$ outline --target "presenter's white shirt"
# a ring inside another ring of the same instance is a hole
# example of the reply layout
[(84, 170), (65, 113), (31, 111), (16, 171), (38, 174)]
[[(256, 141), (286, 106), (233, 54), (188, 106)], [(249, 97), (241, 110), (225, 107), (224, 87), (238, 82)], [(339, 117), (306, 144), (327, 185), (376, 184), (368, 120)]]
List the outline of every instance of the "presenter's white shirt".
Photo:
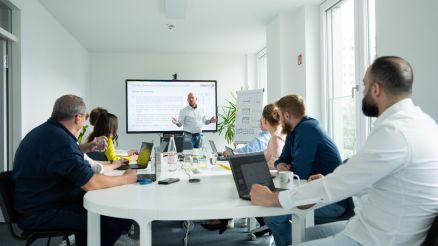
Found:
[(340, 166), (332, 173), (321, 179), (316, 180), (289, 191), (280, 192), (279, 199), (283, 208), (290, 208), (300, 205), (316, 203), (320, 206), (338, 201), (359, 193), (365, 194), (360, 197), (360, 206), (355, 208), (355, 216), (350, 220), (342, 233), (363, 245), (419, 245), (424, 241), (427, 231), (438, 211), (438, 128), (435, 121), (426, 114), (409, 99), (405, 99), (387, 108), (377, 120), (363, 148), (345, 164)]
[(201, 133), (203, 124), (207, 125), (211, 123), (210, 122), (206, 117), (203, 110), (198, 106), (196, 109), (192, 108), (190, 105), (180, 110), (180, 111), (178, 119), (178, 122), (183, 125), (183, 131), (185, 131), (191, 133)]

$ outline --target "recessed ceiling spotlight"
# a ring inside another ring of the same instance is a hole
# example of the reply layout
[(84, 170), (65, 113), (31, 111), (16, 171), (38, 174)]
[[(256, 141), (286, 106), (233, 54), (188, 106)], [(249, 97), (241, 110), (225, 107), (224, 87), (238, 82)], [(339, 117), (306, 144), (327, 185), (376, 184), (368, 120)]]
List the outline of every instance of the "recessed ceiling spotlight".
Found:
[(173, 30), (175, 27), (175, 25), (173, 24), (166, 24), (166, 25), (169, 30)]

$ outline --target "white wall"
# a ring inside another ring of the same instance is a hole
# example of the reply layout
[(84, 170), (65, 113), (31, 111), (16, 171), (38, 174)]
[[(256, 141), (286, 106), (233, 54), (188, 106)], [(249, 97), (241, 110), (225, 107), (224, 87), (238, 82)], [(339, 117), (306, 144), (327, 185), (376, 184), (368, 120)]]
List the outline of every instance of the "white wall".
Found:
[(282, 72), (281, 63), (281, 58), (282, 54), (281, 47), (281, 20), (280, 16), (277, 16), (267, 24), (266, 31), (266, 45), (267, 67), (267, 77), (268, 93), (267, 97), (268, 103), (274, 102), (280, 98), (282, 94), (281, 89), (281, 70)]
[[(307, 114), (313, 117), (320, 118), (320, 82), (319, 27), (319, 17), (318, 12), (319, 8), (317, 5), (301, 6), (292, 12), (287, 12), (279, 14), (267, 24), (267, 45), (268, 79), (268, 102), (274, 102), (283, 96), (290, 94), (298, 94), (303, 96), (306, 100)], [(302, 55), (302, 64), (298, 66), (298, 54)]]
[(436, 120), (438, 120), (438, 101), (437, 97), (438, 89), (437, 63), (438, 51), (438, 30), (436, 26), (438, 22), (438, 1), (434, 0), (423, 0), (419, 1), (403, 0), (387, 0), (383, 1), (376, 1), (376, 18), (377, 56), (392, 55), (401, 56), (410, 62), (413, 68), (414, 72), (413, 101)]
[[(218, 81), (218, 100), (219, 112), (222, 112), (221, 107), (224, 103), (226, 99), (231, 99), (230, 93), (239, 90), (247, 85), (246, 79), (248, 78), (247, 66), (248, 64), (246, 55), (206, 54), (162, 53), (90, 53), (90, 78), (91, 82), (90, 93), (90, 109), (99, 106), (104, 107), (119, 117), (119, 148), (124, 149), (135, 148), (139, 149), (141, 141), (152, 140), (156, 143), (160, 142), (158, 134), (126, 134), (126, 114), (125, 79), (172, 79), (171, 74), (178, 73), (178, 79), (194, 79), (207, 80), (212, 79)], [(223, 149), (226, 143), (223, 136), (216, 133), (206, 133), (206, 138), (215, 140), (218, 149)]]
[[(86, 100), (86, 93), (88, 84), (88, 53), (74, 37), (64, 29), (42, 5), (37, 1), (15, 0), (11, 2), (16, 5), (21, 11), (21, 32), (19, 35), (19, 41), (21, 46), (21, 90), (16, 92), (13, 96), (21, 97), (21, 136), (13, 136), (20, 138), (22, 137), (33, 128), (47, 120), (50, 116), (54, 101), (63, 94), (75, 94), (82, 97)], [(14, 81), (14, 83), (19, 83), (20, 81)]]

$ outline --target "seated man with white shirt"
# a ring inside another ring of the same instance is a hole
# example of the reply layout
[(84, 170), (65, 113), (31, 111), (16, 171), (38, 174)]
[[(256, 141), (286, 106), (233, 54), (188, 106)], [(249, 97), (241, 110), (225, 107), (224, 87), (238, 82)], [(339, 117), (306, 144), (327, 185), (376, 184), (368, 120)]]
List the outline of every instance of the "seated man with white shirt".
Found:
[(365, 115), (371, 117), (378, 117), (362, 149), (358, 150), (357, 154), (349, 159), (348, 163), (337, 168), (330, 174), (324, 177), (316, 175), (309, 178), (310, 182), (288, 191), (273, 193), (266, 186), (254, 185), (250, 191), (252, 203), (257, 205), (282, 207), (287, 209), (314, 203), (318, 207), (333, 203), (354, 195), (360, 195), (360, 207), (355, 209), (356, 215), (347, 222), (338, 222), (313, 227), (306, 230), (306, 240), (321, 239), (302, 243), (304, 245), (421, 245), (432, 222), (438, 212), (438, 150), (438, 128), (435, 121), (411, 101), (413, 74), (410, 64), (401, 57), (379, 57), (368, 69), (364, 77), (364, 97), (362, 101), (362, 110)]

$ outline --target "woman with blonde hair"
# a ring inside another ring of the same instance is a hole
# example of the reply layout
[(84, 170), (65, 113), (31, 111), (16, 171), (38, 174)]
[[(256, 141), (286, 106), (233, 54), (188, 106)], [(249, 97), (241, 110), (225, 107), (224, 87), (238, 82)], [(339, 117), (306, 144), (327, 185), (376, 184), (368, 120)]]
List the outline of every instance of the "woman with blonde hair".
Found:
[(286, 134), (282, 133), (282, 128), (280, 122), (278, 113), (273, 104), (267, 104), (264, 108), (262, 113), (261, 122), (267, 129), (270, 133), (271, 137), (268, 143), (267, 148), (264, 152), (265, 158), (267, 162), (269, 169), (276, 170), (275, 166), (275, 162), (281, 154), (283, 148), (285, 143)]

